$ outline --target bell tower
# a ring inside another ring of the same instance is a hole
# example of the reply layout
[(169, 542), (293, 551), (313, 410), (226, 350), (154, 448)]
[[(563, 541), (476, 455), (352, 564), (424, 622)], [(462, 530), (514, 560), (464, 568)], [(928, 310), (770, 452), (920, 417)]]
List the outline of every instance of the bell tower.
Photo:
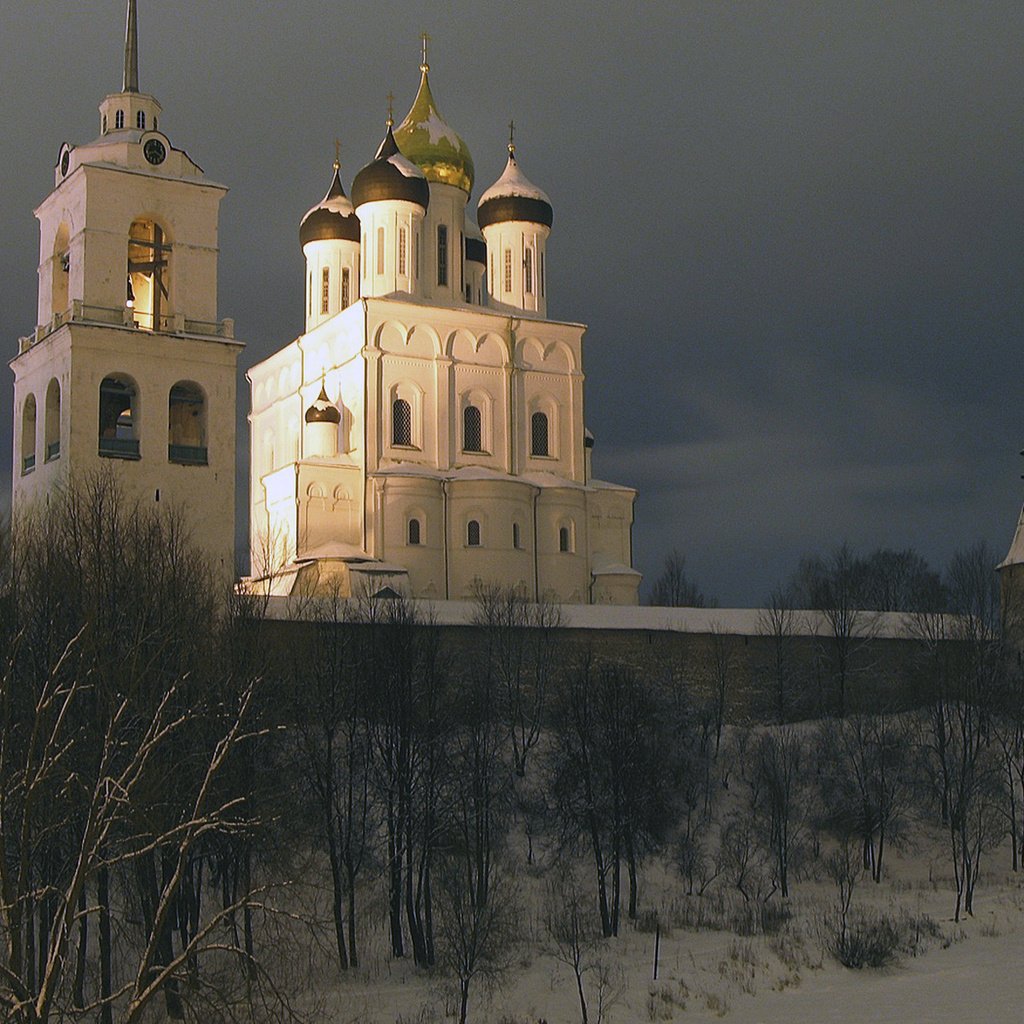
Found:
[(206, 178), (202, 169), (168, 138), (159, 101), (140, 90), (137, 0), (128, 0), (122, 90), (106, 96), (100, 105), (100, 134), (86, 145), (63, 144), (58, 151), (53, 190), (35, 211), (40, 231), (37, 327), (20, 341), (11, 365), (15, 378), (12, 508), (20, 515), (70, 477), (112, 468), (126, 492), (147, 501), (169, 502), (181, 508), (215, 564), (234, 574), (234, 510), (236, 363), (241, 350), (231, 319), (217, 319), (218, 205), (228, 189)]

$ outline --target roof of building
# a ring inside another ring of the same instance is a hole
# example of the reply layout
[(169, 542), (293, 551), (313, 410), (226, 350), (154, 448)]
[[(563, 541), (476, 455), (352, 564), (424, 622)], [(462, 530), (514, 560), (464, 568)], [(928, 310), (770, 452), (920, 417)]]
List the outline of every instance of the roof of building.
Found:
[(477, 218), (480, 227), (485, 228), (492, 224), (517, 221), (541, 224), (550, 227), (553, 221), (553, 209), (549, 198), (544, 192), (527, 179), (519, 167), (514, 150), (511, 146), (505, 169), (499, 179), (484, 192), (479, 201)]
[(389, 121), (386, 134), (373, 160), (359, 171), (352, 184), (353, 204), (357, 208), (369, 202), (380, 201), (406, 201), (417, 204), (425, 210), (429, 204), (429, 187), (423, 171), (402, 154), (396, 142), (392, 127)]

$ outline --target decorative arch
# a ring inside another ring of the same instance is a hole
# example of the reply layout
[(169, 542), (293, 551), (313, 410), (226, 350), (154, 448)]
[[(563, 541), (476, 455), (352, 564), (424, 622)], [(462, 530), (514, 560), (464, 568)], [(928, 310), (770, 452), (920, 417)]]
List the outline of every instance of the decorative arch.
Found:
[(529, 337), (518, 340), (516, 351), (516, 363), (520, 368), (543, 370), (545, 358), (544, 348), (540, 340), (534, 337)]
[(557, 538), (558, 542), (558, 551), (561, 553), (575, 553), (576, 549), (576, 527), (575, 520), (569, 516), (559, 521)]
[(197, 383), (189, 381), (179, 381), (170, 390), (168, 398), (168, 457), (170, 462), (186, 465), (208, 465), (207, 430), (207, 403), (204, 391)]
[(34, 393), (29, 393), (25, 399), (22, 411), (21, 434), (21, 468), (22, 476), (35, 470), (36, 461), (36, 443), (37, 409), (36, 401)]
[(49, 462), (59, 458), (61, 453), (61, 390), (59, 382), (56, 378), (52, 378), (47, 387), (45, 407), (44, 442), (44, 455), (45, 461)]
[(427, 518), (423, 509), (415, 505), (406, 511), (405, 541), (407, 546), (421, 546), (427, 544)]
[(140, 435), (141, 409), (139, 392), (135, 380), (123, 373), (114, 373), (104, 378), (100, 385), (99, 404), (99, 455), (103, 457), (130, 459), (140, 459)]

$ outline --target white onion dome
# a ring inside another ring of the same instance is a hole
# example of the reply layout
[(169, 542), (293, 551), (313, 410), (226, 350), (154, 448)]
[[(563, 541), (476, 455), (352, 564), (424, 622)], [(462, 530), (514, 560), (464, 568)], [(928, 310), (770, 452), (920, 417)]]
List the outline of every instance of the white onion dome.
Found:
[(360, 170), (353, 181), (353, 204), (357, 208), (369, 202), (401, 200), (414, 203), (426, 210), (429, 204), (429, 188), (424, 173), (399, 151), (390, 122), (386, 134), (373, 161)]
[(307, 212), (300, 225), (300, 242), (302, 246), (314, 241), (331, 240), (360, 241), (360, 225), (352, 203), (345, 194), (340, 177), (340, 170), (336, 164), (331, 186), (321, 202)]
[(323, 385), (319, 396), (310, 407), (306, 410), (304, 418), (307, 424), (326, 423), (337, 425), (341, 423), (341, 415), (339, 409), (330, 400)]
[(428, 182), (451, 185), (460, 188), (468, 194), (472, 192), (475, 172), (472, 157), (466, 144), (441, 116), (431, 92), (428, 79), (429, 66), (424, 63), (421, 67), (422, 76), (418, 92), (411, 109), (395, 132), (395, 138), (401, 152), (422, 170)]
[(465, 255), (467, 260), (478, 263), (486, 267), (487, 259), (487, 249), (485, 240), (478, 226), (467, 218), (466, 222)]
[(479, 201), (477, 219), (481, 230), (493, 224), (517, 221), (541, 224), (550, 227), (553, 220), (553, 210), (548, 196), (525, 177), (518, 165), (514, 150), (510, 147), (508, 162), (500, 178), (484, 192)]

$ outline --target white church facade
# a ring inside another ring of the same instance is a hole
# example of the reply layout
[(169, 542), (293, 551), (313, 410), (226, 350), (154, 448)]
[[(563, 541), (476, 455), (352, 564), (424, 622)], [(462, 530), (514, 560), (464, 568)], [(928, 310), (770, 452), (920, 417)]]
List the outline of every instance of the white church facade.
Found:
[[(506, 171), (478, 200), (475, 222), (468, 210), (475, 174), (468, 148), (442, 118), (431, 93), (425, 52), (419, 91), (406, 120), (388, 128), (376, 156), (355, 176), (348, 199), (337, 163), (329, 192), (303, 219), (299, 236), (307, 265), (304, 334), (247, 372), (251, 387), (249, 519), (251, 574), (244, 584), (282, 594), (332, 589), (343, 594), (390, 589), (419, 598), (463, 600), (482, 582), (516, 586), (529, 595), (575, 604), (635, 604), (640, 577), (630, 564), (634, 490), (595, 479), (590, 468), (593, 438), (584, 425), (583, 325), (547, 319), (547, 245), (553, 220), (552, 202), (520, 170), (511, 140)], [(123, 89), (100, 104), (100, 135), (87, 145), (60, 148), (53, 191), (40, 206), (39, 307), (35, 332), (20, 341), (12, 366), (15, 376), (14, 509), (26, 509), (74, 473), (112, 467), (131, 494), (186, 509), (205, 549), (233, 572), (236, 374), (242, 345), (217, 311), (218, 207), (226, 191), (169, 141), (158, 101), (139, 90), (135, 0), (129, 0)]]

